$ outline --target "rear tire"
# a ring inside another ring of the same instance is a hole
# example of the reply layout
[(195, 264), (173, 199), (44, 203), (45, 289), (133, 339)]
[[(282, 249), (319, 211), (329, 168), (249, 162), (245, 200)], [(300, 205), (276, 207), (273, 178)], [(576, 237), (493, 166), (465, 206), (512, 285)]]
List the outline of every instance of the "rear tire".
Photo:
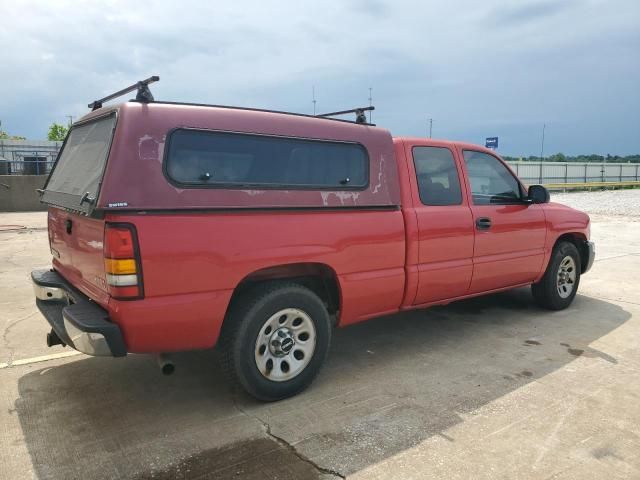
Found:
[(226, 320), (219, 347), (222, 366), (231, 381), (238, 384), (252, 396), (263, 401), (275, 401), (295, 395), (308, 387), (319, 372), (328, 352), (331, 335), (331, 325), (328, 312), (324, 304), (318, 296), (306, 288), (294, 283), (267, 283), (259, 286), (235, 299)]
[(532, 284), (532, 292), (535, 299), (538, 304), (543, 307), (552, 310), (561, 310), (567, 308), (572, 302), (576, 294), (580, 281), (581, 265), (579, 252), (574, 244), (569, 242), (562, 242), (557, 244), (553, 251), (548, 265), (544, 275), (538, 283)]

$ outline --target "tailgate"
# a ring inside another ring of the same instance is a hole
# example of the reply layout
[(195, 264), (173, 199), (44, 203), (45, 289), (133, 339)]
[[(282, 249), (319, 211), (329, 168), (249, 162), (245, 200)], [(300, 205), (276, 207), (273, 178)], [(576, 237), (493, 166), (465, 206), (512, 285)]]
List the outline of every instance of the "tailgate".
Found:
[(50, 243), (54, 269), (58, 271), (65, 279), (88, 296), (106, 308), (109, 298), (104, 267), (103, 248), (104, 222), (103, 220), (76, 214), (57, 208), (50, 207), (48, 215), (48, 226)]

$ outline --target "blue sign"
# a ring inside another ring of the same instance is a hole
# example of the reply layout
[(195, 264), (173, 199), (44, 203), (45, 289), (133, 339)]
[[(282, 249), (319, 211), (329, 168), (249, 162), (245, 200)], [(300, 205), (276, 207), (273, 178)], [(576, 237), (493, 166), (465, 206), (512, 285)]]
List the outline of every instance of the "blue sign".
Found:
[(497, 149), (498, 147), (498, 137), (488, 137), (486, 138), (486, 142), (485, 144), (486, 148)]

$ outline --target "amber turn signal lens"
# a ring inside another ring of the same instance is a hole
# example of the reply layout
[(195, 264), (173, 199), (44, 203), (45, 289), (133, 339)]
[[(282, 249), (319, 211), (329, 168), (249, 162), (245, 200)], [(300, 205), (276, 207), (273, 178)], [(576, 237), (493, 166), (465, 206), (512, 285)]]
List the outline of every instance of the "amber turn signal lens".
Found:
[(135, 259), (120, 259), (104, 258), (105, 269), (106, 273), (117, 275), (136, 274), (137, 272), (136, 263)]

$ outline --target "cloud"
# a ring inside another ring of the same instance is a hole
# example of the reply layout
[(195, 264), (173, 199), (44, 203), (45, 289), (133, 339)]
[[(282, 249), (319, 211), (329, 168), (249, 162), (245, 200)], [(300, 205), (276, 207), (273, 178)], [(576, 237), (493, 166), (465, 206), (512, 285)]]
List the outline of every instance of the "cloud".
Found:
[(527, 23), (537, 21), (546, 17), (555, 15), (564, 11), (574, 11), (579, 8), (579, 2), (575, 0), (565, 0), (561, 1), (553, 0), (547, 0), (543, 1), (523, 2), (512, 5), (502, 5), (492, 10), (488, 16), (490, 20), (497, 24), (516, 26), (522, 23)]
[(503, 136), (504, 154), (535, 154), (542, 122), (548, 124), (550, 151), (626, 154), (640, 152), (640, 62), (636, 61), (640, 45), (640, 4), (635, 0), (575, 0), (566, 2), (526, 1), (505, 4), (496, 0), (443, 2), (403, 1), (245, 2), (158, 1), (153, 6), (116, 0), (85, 2), (11, 2), (3, 7), (3, 27), (0, 31), (0, 70), (0, 118), (6, 131), (42, 139), (51, 121), (65, 121), (65, 115), (83, 116), (88, 102), (150, 75), (159, 74), (162, 80), (152, 87), (156, 99), (250, 106), (311, 113), (311, 88), (315, 85), (319, 111), (331, 111), (368, 103), (369, 87), (373, 87), (374, 121), (398, 135), (425, 135), (428, 118), (434, 118), (434, 136), (481, 142), (484, 136)]
[[(379, 0), (351, 0), (352, 7), (352, 11), (356, 14), (364, 13), (376, 17), (387, 15), (393, 8), (393, 4)], [(365, 23), (359, 27), (366, 28)]]

